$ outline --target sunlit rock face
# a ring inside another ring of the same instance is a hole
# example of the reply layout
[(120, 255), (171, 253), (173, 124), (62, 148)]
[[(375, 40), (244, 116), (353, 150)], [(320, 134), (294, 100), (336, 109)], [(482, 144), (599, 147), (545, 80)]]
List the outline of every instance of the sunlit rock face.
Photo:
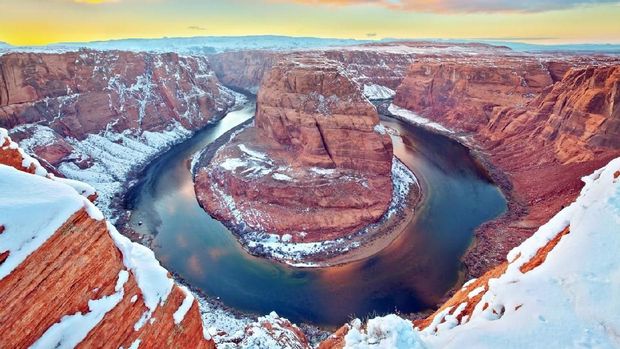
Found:
[(198, 170), (196, 177), (196, 189), (200, 203), (211, 214), (224, 221), (243, 225), (246, 229), (286, 235), (293, 241), (318, 241), (339, 237), (377, 220), (386, 210), (391, 199), (391, 181), (392, 147), (390, 137), (380, 125), (376, 109), (363, 96), (359, 85), (352, 81), (340, 63), (328, 60), (322, 55), (305, 54), (290, 58), (278, 64), (264, 77), (258, 97), (255, 124), (234, 135), (231, 140), (215, 154), (208, 165)]

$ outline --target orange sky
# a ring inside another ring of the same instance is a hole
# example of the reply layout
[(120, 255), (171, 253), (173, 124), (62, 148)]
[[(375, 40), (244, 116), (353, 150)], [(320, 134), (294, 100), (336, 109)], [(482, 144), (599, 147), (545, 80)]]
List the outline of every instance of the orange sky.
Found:
[(519, 1), (459, 0), (1, 0), (3, 5), (0, 14), (0, 40), (17, 45), (43, 44), (56, 42), (101, 40), (139, 37), (276, 34), (298, 36), (333, 37), (366, 39), (395, 38), (440, 38), (475, 39), (479, 38), (516, 39), (538, 43), (620, 43), (620, 6), (617, 0), (589, 0), (586, 6), (583, 0), (523, 0)]

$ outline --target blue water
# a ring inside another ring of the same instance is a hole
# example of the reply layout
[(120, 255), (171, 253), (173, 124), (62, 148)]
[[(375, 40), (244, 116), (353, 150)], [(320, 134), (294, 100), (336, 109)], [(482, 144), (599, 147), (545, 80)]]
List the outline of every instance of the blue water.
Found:
[(403, 233), (388, 247), (373, 257), (343, 266), (318, 269), (299, 269), (251, 256), (244, 252), (232, 234), (219, 222), (213, 219), (200, 208), (195, 198), (189, 164), (192, 155), (230, 129), (253, 116), (255, 107), (251, 102), (243, 110), (231, 113), (220, 122), (205, 129), (152, 162), (130, 194), (129, 205), (132, 209), (131, 225), (137, 231), (154, 235), (154, 250), (157, 257), (166, 267), (209, 295), (220, 298), (226, 305), (242, 311), (264, 314), (273, 310), (295, 322), (308, 322), (327, 327), (338, 326), (351, 318), (397, 311), (407, 313), (431, 309), (446, 292), (458, 283), (461, 270), (460, 258), (472, 241), (473, 231), (478, 225), (501, 214), (506, 209), (506, 202), (501, 193), (480, 170), (466, 148), (444, 136), (388, 118), (382, 118), (382, 123), (399, 131), (402, 137), (393, 137), (395, 154), (416, 173), (425, 193), (423, 204), (416, 216)]

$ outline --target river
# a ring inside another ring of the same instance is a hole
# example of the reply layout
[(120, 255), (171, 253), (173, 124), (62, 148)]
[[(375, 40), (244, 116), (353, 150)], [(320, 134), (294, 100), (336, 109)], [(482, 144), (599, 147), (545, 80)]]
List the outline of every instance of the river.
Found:
[(221, 299), (226, 305), (241, 311), (262, 314), (274, 311), (294, 322), (308, 322), (327, 328), (342, 325), (353, 316), (362, 317), (400, 311), (404, 314), (433, 308), (448, 290), (461, 282), (462, 266), (460, 259), (472, 240), (474, 228), (499, 215), (506, 209), (506, 202), (500, 191), (487, 177), (474, 160), (467, 148), (445, 136), (383, 116), (382, 124), (399, 131), (401, 137), (393, 136), (395, 154), (416, 173), (424, 194), (424, 200), (415, 218), (392, 244), (374, 256), (367, 259), (342, 266), (317, 269), (300, 269), (248, 255), (240, 246), (232, 233), (202, 210), (196, 201), (189, 165), (192, 155), (227, 131), (254, 116), (255, 106), (253, 100), (242, 109), (229, 113), (224, 119), (202, 130), (156, 159), (144, 170), (138, 183), (128, 193), (127, 207), (132, 211), (131, 227), (141, 233), (154, 235), (153, 251), (164, 266), (207, 294)]

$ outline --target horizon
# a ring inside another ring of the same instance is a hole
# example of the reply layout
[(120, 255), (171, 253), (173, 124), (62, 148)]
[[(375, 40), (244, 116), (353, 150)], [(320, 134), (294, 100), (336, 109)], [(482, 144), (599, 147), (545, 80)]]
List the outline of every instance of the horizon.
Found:
[(119, 40), (206, 37), (280, 36), (375, 41), (388, 39), (401, 40), (450, 40), (505, 41), (541, 45), (620, 44), (620, 1), (614, 0), (528, 1), (518, 4), (506, 1), (498, 1), (491, 4), (487, 1), (442, 0), (433, 2), (416, 0), (234, 0), (230, 1), (218, 0), (205, 1), (185, 0), (174, 2), (166, 0), (22, 0), (8, 1), (0, 16), (0, 41), (15, 46), (37, 46)]
[(559, 40), (552, 38), (504, 38), (500, 37), (496, 38), (491, 37), (479, 38), (474, 37), (470, 38), (444, 38), (440, 37), (432, 38), (418, 38), (396, 37), (374, 38), (333, 37), (325, 36), (312, 36), (300, 35), (300, 36), (281, 34), (242, 34), (238, 35), (199, 35), (177, 36), (135, 37), (124, 37), (105, 39), (98, 39), (86, 41), (62, 41), (39, 44), (29, 44), (21, 45), (1, 40), (0, 42), (16, 48), (40, 47), (87, 44), (105, 43), (127, 41), (133, 41), (182, 40), (187, 39), (224, 39), (247, 38), (264, 38), (269, 37), (291, 39), (309, 39), (341, 41), (356, 41), (360, 43), (411, 42), (437, 42), (460, 43), (479, 43), (497, 46), (504, 44), (521, 44), (531, 46), (549, 47), (560, 46), (620, 46), (620, 41), (616, 42), (611, 41), (591, 42), (581, 41)]

